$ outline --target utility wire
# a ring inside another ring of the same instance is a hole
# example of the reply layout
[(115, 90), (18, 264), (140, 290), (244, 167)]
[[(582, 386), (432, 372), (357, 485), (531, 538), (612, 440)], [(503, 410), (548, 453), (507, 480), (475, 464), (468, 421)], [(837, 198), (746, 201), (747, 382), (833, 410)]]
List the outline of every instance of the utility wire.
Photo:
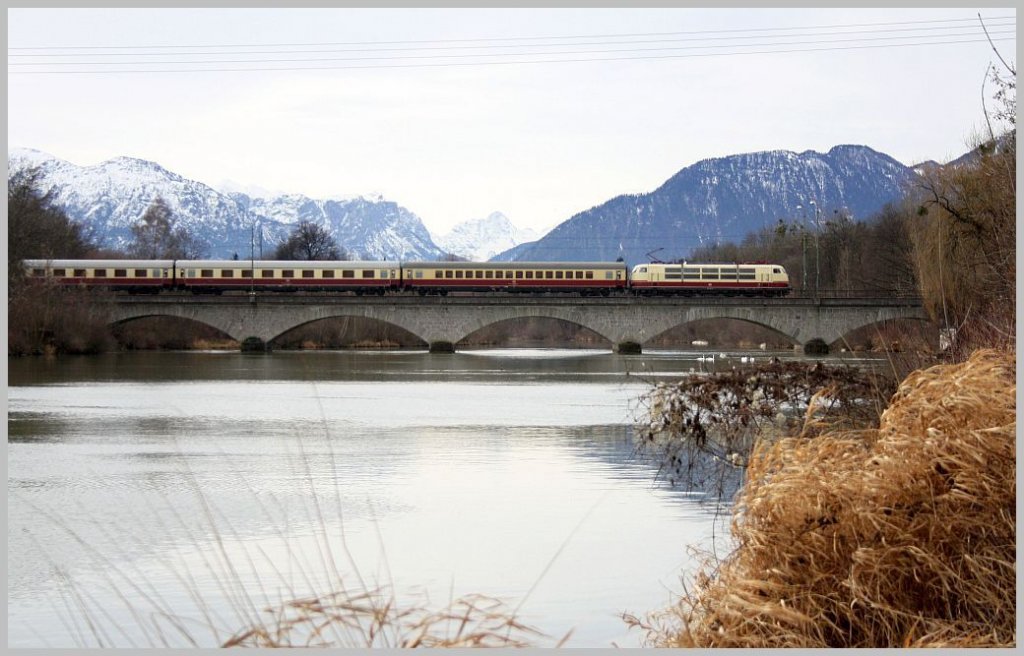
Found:
[[(106, 66), (129, 65), (202, 65), (232, 63), (247, 64), (319, 62), (358, 61), (380, 61), (514, 57), (529, 57), (623, 53), (633, 53), (688, 50), (704, 50), (728, 47), (760, 48), (785, 46), (785, 47), (834, 43), (851, 43), (904, 40), (926, 38), (921, 35), (861, 37), (850, 39), (838, 39), (799, 41), (782, 43), (731, 44), (729, 46), (713, 45), (663, 46), (648, 48), (632, 48), (585, 50), (572, 50), (514, 53), (429, 54), (409, 55), (387, 55), (356, 57), (328, 57), (273, 59), (222, 59), (130, 62), (126, 61), (103, 62), (99, 61), (57, 62), (10, 62), (8, 66)], [(953, 38), (977, 36), (977, 32), (937, 35), (943, 38)], [(998, 36), (1015, 34), (1015, 30), (1003, 31), (992, 30), (989, 34)], [(242, 53), (212, 53), (223, 55), (237, 55)], [(925, 45), (931, 42), (925, 41), (920, 44)]]
[[(948, 26), (904, 28), (877, 30), (863, 30), (840, 32), (813, 32), (801, 34), (751, 35), (720, 37), (701, 37), (603, 41), (591, 41), (576, 43), (526, 44), (513, 45), (505, 44), (366, 48), (311, 50), (252, 50), (217, 52), (199, 52), (177, 53), (186, 56), (197, 56), (285, 54), (313, 54), (373, 52), (392, 52), (438, 50), (477, 50), (488, 49), (569, 47), (663, 43), (672, 43), (696, 41), (733, 41), (741, 39), (790, 39), (867, 34), (871, 35), (898, 32), (931, 32), (965, 29), (961, 24)], [(8, 57), (35, 58), (62, 58), (87, 56), (100, 57), (142, 57), (165, 56), (173, 53), (163, 52), (138, 52), (134, 53), (114, 52), (110, 53), (41, 53), (31, 54), (11, 53)], [(964, 36), (965, 34), (947, 34), (929, 34), (909, 35), (901, 38), (930, 38), (934, 36)], [(1015, 28), (1015, 22), (992, 24), (993, 28)], [(969, 33), (983, 33), (983, 26)], [(235, 46), (206, 46), (213, 48), (226, 48)], [(777, 45), (788, 44), (784, 42)]]
[[(343, 66), (314, 66), (259, 68), (218, 68), (105, 70), (9, 71), (9, 75), (20, 75), (154, 73), (250, 72), (283, 72), (309, 70), (338, 70), (459, 67), (571, 63), (701, 58), (729, 56), (784, 54), (890, 48), (986, 43), (989, 39), (983, 38), (946, 41), (934, 41), (915, 43), (857, 45), (817, 48), (801, 48), (793, 49), (662, 55), (651, 55), (627, 57), (604, 57), (573, 59), (547, 59), (528, 61), (485, 61), (461, 62), (386, 64)], [(1014, 41), (1016, 36), (990, 39), (992, 41)], [(125, 62), (115, 62), (121, 65), (133, 65)], [(157, 62), (145, 62), (151, 66)], [(247, 63), (243, 60), (232, 63)], [(188, 62), (194, 65), (203, 62)]]
[[(942, 23), (954, 23), (973, 22), (978, 19), (972, 17), (960, 19), (937, 19), (929, 20), (820, 25), (810, 26), (749, 28), (725, 30), (702, 30), (688, 31), (554, 36), (494, 37), (451, 39), (336, 42), (261, 44), (229, 44), (114, 46), (30, 46), (8, 47), (8, 50), (103, 49), (127, 49), (160, 48), (170, 49), (191, 48), (287, 47), (303, 47), (361, 45), (378, 45), (442, 43), (497, 42), (504, 41), (549, 40), (592, 38), (617, 38), (706, 34), (734, 34), (752, 32), (834, 29), (902, 25), (920, 25)], [(989, 17), (987, 20), (1015, 19), (1015, 16)]]

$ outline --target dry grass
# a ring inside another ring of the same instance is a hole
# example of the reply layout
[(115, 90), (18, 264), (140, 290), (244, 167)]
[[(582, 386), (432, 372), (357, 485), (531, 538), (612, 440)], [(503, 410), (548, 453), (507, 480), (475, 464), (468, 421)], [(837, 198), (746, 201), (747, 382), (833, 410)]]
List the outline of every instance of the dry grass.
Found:
[(771, 441), (796, 433), (809, 437), (829, 429), (875, 427), (885, 402), (895, 389), (895, 381), (865, 369), (816, 363), (788, 362), (773, 360), (731, 370), (691, 376), (674, 383), (659, 383), (641, 400), (647, 407), (648, 422), (637, 426), (638, 451), (660, 462), (659, 474), (670, 482), (721, 496), (728, 496), (738, 483), (737, 476), (748, 463), (753, 448), (758, 442)]
[(1014, 646), (1016, 613), (1015, 354), (984, 349), (962, 364), (937, 366), (911, 374), (897, 390), (877, 429), (837, 430), (811, 439), (791, 438), (758, 446), (749, 465), (747, 482), (738, 499), (731, 529), (736, 549), (721, 563), (710, 562), (696, 579), (695, 589), (672, 608), (643, 620), (626, 618), (646, 630), (649, 645), (661, 647), (791, 647)]
[(267, 620), (238, 633), (224, 643), (223, 647), (287, 648), (295, 647), (424, 648), (458, 648), (481, 647), (520, 648), (533, 646), (532, 640), (542, 636), (540, 632), (518, 621), (514, 612), (499, 600), (479, 595), (464, 596), (441, 610), (432, 612), (422, 605), (399, 609), (394, 599), (377, 592), (340, 591), (323, 597), (292, 600), (277, 608), (266, 609)]

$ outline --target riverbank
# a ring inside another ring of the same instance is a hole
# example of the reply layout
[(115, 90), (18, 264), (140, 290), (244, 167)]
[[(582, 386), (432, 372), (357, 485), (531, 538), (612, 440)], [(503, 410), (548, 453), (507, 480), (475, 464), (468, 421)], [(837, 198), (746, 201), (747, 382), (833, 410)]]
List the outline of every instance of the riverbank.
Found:
[(875, 429), (829, 430), (811, 439), (794, 437), (756, 445), (733, 513), (732, 536), (736, 548), (723, 561), (709, 559), (690, 592), (669, 609), (629, 621), (645, 630), (649, 647), (1015, 647), (1016, 604), (1015, 353), (981, 349), (963, 364), (936, 366), (914, 372), (902, 382)]

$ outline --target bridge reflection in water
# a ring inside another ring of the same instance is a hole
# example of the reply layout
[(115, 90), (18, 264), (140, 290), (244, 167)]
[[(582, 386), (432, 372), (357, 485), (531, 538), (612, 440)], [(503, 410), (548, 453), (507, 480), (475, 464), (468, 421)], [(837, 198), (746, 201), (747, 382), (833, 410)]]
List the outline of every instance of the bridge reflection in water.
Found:
[(259, 350), (284, 333), (310, 322), (339, 317), (360, 317), (384, 322), (401, 328), (426, 342), (434, 352), (450, 351), (465, 337), (480, 329), (502, 321), (539, 317), (565, 321), (586, 328), (608, 340), (617, 352), (640, 353), (645, 342), (673, 328), (698, 320), (731, 319), (749, 322), (780, 332), (802, 347), (828, 345), (859, 328), (892, 320), (930, 321), (919, 299), (895, 296), (862, 298), (838, 297), (759, 299), (748, 298), (606, 297), (496, 295), (476, 294), (425, 297), (401, 294), (378, 297), (308, 294), (307, 295), (255, 294), (200, 296), (187, 294), (147, 295), (113, 295), (103, 300), (111, 323), (156, 316), (185, 318), (215, 327), (239, 342)]

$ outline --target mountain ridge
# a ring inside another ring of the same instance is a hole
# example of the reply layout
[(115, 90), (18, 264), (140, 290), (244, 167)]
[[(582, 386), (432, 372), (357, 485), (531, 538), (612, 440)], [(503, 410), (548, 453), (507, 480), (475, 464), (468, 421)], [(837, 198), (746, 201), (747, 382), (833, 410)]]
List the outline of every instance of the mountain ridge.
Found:
[(259, 245), (262, 254), (286, 238), (294, 224), (304, 219), (326, 228), (352, 258), (387, 260), (437, 260), (452, 252), (477, 259), (555, 261), (560, 260), (611, 261), (620, 257), (630, 264), (655, 259), (685, 258), (694, 248), (711, 243), (742, 240), (749, 233), (786, 221), (811, 225), (838, 212), (862, 220), (898, 198), (915, 175), (914, 169), (866, 145), (838, 144), (826, 152), (773, 150), (702, 159), (681, 169), (650, 192), (619, 195), (567, 218), (541, 237), (507, 247), (511, 243), (531, 236), (518, 231), (501, 212), (464, 222), (445, 235), (432, 235), (415, 213), (394, 201), (363, 196), (316, 199), (290, 192), (266, 198), (221, 191), (179, 175), (149, 160), (124, 155), (84, 168), (35, 149), (14, 149), (8, 153), (9, 174), (38, 166), (43, 189), (74, 220), (83, 222), (104, 247), (125, 248), (131, 241), (130, 229), (157, 195), (166, 200), (180, 223), (202, 242), (211, 257), (246, 256)]

